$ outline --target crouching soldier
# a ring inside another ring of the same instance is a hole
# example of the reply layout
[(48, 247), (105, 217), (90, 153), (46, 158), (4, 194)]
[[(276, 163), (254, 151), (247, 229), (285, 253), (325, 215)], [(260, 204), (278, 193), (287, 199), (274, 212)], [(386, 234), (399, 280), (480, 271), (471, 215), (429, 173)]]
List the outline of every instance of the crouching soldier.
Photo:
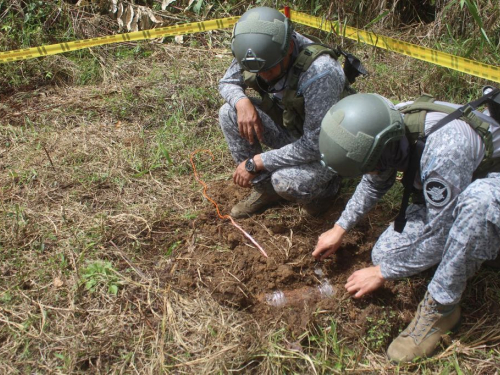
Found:
[[(226, 103), (221, 107), (219, 115), (220, 124), (233, 158), (237, 165), (233, 175), (233, 182), (243, 188), (253, 187), (251, 194), (232, 208), (231, 215), (236, 218), (247, 217), (261, 212), (277, 202), (286, 200), (300, 203), (310, 215), (317, 216), (327, 209), (339, 187), (340, 179), (333, 171), (321, 167), (318, 140), (322, 119), (329, 108), (338, 101), (348, 85), (342, 66), (337, 60), (337, 52), (318, 44), (295, 32), (291, 21), (277, 10), (265, 7), (257, 7), (245, 12), (235, 26), (231, 46), (234, 59), (219, 84), (219, 91)], [(247, 88), (260, 95), (259, 99), (247, 96)], [(270, 148), (263, 153), (262, 144)]]
[[(488, 88), (483, 97), (456, 110), (458, 106), (436, 101), (426, 95), (415, 101), (394, 106), (390, 101), (376, 94), (358, 94), (342, 99), (328, 111), (323, 121), (319, 142), (325, 163), (343, 177), (363, 176), (354, 193), (334, 227), (319, 237), (313, 256), (322, 259), (336, 252), (343, 238), (394, 184), (397, 171), (403, 172), (404, 195), (401, 210), (393, 225), (389, 226), (376, 243), (372, 251), (373, 266), (356, 271), (348, 279), (345, 287), (356, 299), (382, 286), (385, 281), (408, 277), (435, 266), (436, 270), (412, 322), (389, 346), (387, 354), (394, 362), (408, 362), (418, 357), (430, 356), (436, 348), (442, 335), (456, 327), (461, 316), (459, 303), (466, 286), (467, 279), (474, 275), (484, 261), (496, 258), (500, 248), (500, 173), (494, 173), (500, 169), (500, 90)], [(484, 113), (473, 110), (483, 103), (489, 107)], [(408, 206), (409, 195), (413, 193), (413, 204)]]

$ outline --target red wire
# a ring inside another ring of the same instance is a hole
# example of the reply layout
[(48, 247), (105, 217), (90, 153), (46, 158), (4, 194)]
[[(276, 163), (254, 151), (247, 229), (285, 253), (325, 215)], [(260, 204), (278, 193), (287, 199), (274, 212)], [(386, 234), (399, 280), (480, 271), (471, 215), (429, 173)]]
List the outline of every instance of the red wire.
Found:
[(207, 149), (203, 149), (201, 150), (197, 150), (191, 153), (190, 159), (191, 163), (194, 173), (195, 178), (203, 187), (203, 196), (212, 203), (215, 207), (218, 215), (220, 219), (229, 219), (233, 225), (243, 233), (261, 252), (265, 257), (268, 257), (267, 253), (264, 250), (249, 234), (238, 225), (230, 215), (222, 215), (217, 204), (213, 199), (208, 196), (206, 192), (208, 188), (205, 182), (200, 179), (198, 175), (196, 167), (194, 163), (193, 158), (196, 154), (200, 152), (204, 152), (209, 153), (211, 157), (213, 162), (214, 157), (211, 151)]

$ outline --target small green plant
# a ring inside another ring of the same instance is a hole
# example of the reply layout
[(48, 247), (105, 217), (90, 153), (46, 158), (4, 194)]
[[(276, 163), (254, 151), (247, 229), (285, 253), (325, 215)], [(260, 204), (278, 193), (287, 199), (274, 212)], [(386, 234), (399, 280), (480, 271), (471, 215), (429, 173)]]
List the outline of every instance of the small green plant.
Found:
[(81, 281), (84, 284), (85, 288), (91, 292), (95, 292), (100, 289), (105, 288), (109, 294), (117, 295), (119, 287), (124, 284), (120, 278), (118, 272), (113, 267), (110, 261), (97, 260), (90, 263), (82, 270)]
[(7, 291), (0, 295), (0, 302), (3, 304), (5, 304), (11, 301), (13, 298), (12, 294), (9, 292)]
[(203, 6), (204, 4), (204, 0), (198, 0), (194, 2), (192, 2), (192, 9), (196, 14), (200, 14)]
[(367, 317), (367, 321), (370, 323), (370, 327), (367, 332), (366, 337), (366, 341), (369, 348), (373, 350), (377, 350), (381, 349), (386, 346), (387, 342), (390, 337), (391, 321), (395, 316), (395, 311), (390, 311), (389, 313), (385, 312), (377, 319), (371, 317)]
[(72, 356), (68, 353), (54, 353), (54, 357), (60, 360), (63, 364), (56, 366), (57, 369), (62, 370), (64, 371), (62, 372), (69, 372), (72, 367)]
[(191, 220), (196, 219), (199, 215), (200, 214), (199, 212), (195, 212), (187, 210), (182, 216), (183, 219)]
[(337, 322), (333, 321), (332, 320), (329, 331), (325, 330), (325, 342), (327, 346), (331, 350), (333, 355), (329, 356), (329, 361), (331, 362), (331, 366), (336, 370), (340, 371), (344, 371), (346, 366), (354, 356), (354, 352), (347, 346), (343, 342), (339, 337), (338, 332)]
[(165, 254), (168, 257), (170, 257), (175, 249), (179, 247), (182, 243), (183, 242), (179, 240), (174, 242), (168, 247), (168, 248)]

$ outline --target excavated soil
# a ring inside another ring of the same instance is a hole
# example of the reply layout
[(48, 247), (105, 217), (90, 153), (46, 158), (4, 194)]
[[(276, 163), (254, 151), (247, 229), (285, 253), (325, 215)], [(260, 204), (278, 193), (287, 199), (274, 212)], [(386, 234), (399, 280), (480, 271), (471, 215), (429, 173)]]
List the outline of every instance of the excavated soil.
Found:
[[(411, 320), (416, 306), (425, 292), (425, 278), (414, 279), (410, 282), (388, 282), (385, 287), (372, 295), (359, 300), (352, 299), (344, 288), (348, 276), (356, 270), (371, 265), (370, 252), (374, 243), (387, 224), (397, 213), (396, 209), (383, 212), (376, 210), (366, 218), (346, 236), (343, 246), (334, 257), (324, 261), (316, 261), (311, 254), (320, 234), (332, 227), (349, 198), (347, 194), (341, 194), (322, 218), (310, 218), (297, 203), (280, 205), (254, 217), (236, 221), (266, 250), (267, 258), (237, 229), (230, 222), (219, 218), (214, 207), (207, 201), (203, 211), (194, 221), (174, 224), (167, 221), (158, 223), (153, 230), (153, 243), (148, 251), (153, 263), (160, 249), (177, 242), (183, 243), (174, 253), (175, 260), (159, 271), (159, 278), (186, 294), (193, 293), (200, 288), (208, 288), (220, 304), (245, 311), (261, 324), (275, 324), (279, 321), (283, 323), (294, 333), (299, 335), (312, 323), (318, 322), (322, 325), (334, 318), (342, 335), (356, 339), (360, 338), (375, 324), (382, 325), (388, 323), (384, 328), (383, 341)], [(230, 180), (210, 183), (207, 193), (220, 207), (221, 213), (229, 212), (232, 205), (247, 194), (246, 189), (237, 188)], [(283, 292), (286, 300), (282, 306), (275, 306), (278, 292)], [(330, 293), (322, 294), (318, 289), (325, 284), (331, 286)], [(175, 228), (178, 236), (166, 239), (161, 233), (171, 233)]]
[[(190, 294), (201, 288), (208, 288), (219, 304), (249, 313), (260, 324), (266, 326), (284, 324), (296, 338), (315, 323), (322, 328), (334, 322), (340, 335), (345, 339), (354, 342), (363, 339), (372, 349), (383, 350), (411, 320), (432, 276), (433, 269), (419, 276), (404, 280), (386, 282), (383, 288), (359, 300), (353, 299), (344, 288), (347, 279), (354, 271), (371, 265), (371, 250), (378, 237), (397, 213), (397, 207), (388, 210), (386, 205), (377, 207), (351, 231), (346, 235), (343, 245), (336, 255), (326, 261), (316, 261), (311, 254), (319, 235), (332, 227), (350, 197), (349, 193), (341, 193), (326, 214), (320, 218), (311, 218), (296, 204), (282, 204), (253, 217), (236, 221), (266, 250), (267, 258), (237, 229), (230, 222), (219, 218), (213, 205), (206, 200), (203, 211), (195, 220), (184, 222), (181, 227), (168, 221), (158, 223), (152, 233), (172, 232), (175, 227), (177, 238), (168, 237), (169, 244), (179, 242), (184, 244), (173, 251), (173, 260), (165, 268), (157, 269), (159, 278), (183, 293)], [(245, 196), (249, 191), (237, 187), (229, 180), (210, 182), (207, 195), (218, 203), (222, 214), (229, 212), (232, 206)], [(467, 294), (463, 320), (473, 325), (484, 315), (484, 300), (488, 299), (488, 310), (500, 307), (481, 291), (481, 285), (487, 281), (480, 279), (474, 281), (474, 292)], [(154, 262), (159, 248), (166, 248), (165, 237), (158, 233), (153, 239), (149, 254)], [(318, 289), (326, 284), (332, 286), (330, 295), (320, 294)], [(286, 301), (280, 306), (276, 306), (278, 292), (283, 292)], [(200, 201), (204, 200), (200, 191)]]

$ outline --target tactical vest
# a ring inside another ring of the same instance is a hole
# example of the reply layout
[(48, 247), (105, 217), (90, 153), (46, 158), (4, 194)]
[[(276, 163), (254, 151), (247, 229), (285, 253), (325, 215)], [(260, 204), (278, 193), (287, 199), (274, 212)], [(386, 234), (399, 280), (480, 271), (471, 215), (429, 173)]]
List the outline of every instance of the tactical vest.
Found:
[[(315, 59), (324, 54), (328, 54), (335, 60), (339, 59), (339, 54), (330, 48), (320, 44), (308, 44), (300, 52), (291, 68), (291, 72), (283, 96), (281, 104), (283, 109), (278, 105), (270, 94), (263, 90), (257, 81), (258, 77), (256, 73), (243, 72), (243, 77), (246, 85), (258, 92), (262, 99), (262, 103), (258, 106), (277, 124), (287, 129), (294, 137), (299, 138), (303, 135), (303, 126), (305, 119), (305, 110), (303, 93), (298, 90), (298, 83), (300, 75), (308, 69)], [(346, 96), (351, 93), (346, 85), (342, 96)]]
[(416, 176), (420, 169), (420, 162), (425, 146), (427, 136), (425, 134), (425, 116), (428, 111), (435, 111), (445, 113), (448, 115), (435, 125), (434, 131), (445, 125), (453, 119), (461, 119), (470, 125), (478, 134), (482, 139), (485, 146), (485, 156), (471, 178), (474, 179), (484, 177), (487, 173), (495, 171), (500, 171), (500, 158), (492, 158), (493, 150), (492, 134), (489, 131), (490, 124), (481, 120), (472, 112), (472, 108), (476, 108), (487, 97), (485, 96), (458, 109), (436, 104), (431, 96), (423, 95), (412, 104), (399, 109), (399, 111), (405, 115), (404, 119), (406, 134), (410, 144), (410, 152), (408, 166), (402, 178), (404, 189), (401, 206), (399, 212), (394, 221), (394, 231), (402, 233), (406, 223), (406, 210), (408, 206), (410, 195), (413, 195), (413, 203), (422, 203), (425, 201), (421, 190), (414, 189), (413, 184)]
[[(423, 140), (424, 143), (426, 139), (424, 134), (425, 120), (426, 112), (431, 111), (440, 112), (450, 114), (457, 109), (447, 106), (434, 103), (435, 99), (431, 96), (424, 94), (413, 103), (398, 110), (404, 114), (404, 120), (406, 131), (406, 135), (410, 143), (410, 148), (415, 145), (418, 139)], [(482, 139), (485, 146), (485, 154), (483, 159), (474, 173), (473, 179), (486, 176), (488, 172), (500, 171), (500, 158), (493, 158), (493, 142), (491, 133), (489, 131), (490, 124), (482, 120), (471, 111), (465, 111), (459, 119), (469, 124), (478, 134)], [(420, 160), (421, 155), (417, 158)]]

